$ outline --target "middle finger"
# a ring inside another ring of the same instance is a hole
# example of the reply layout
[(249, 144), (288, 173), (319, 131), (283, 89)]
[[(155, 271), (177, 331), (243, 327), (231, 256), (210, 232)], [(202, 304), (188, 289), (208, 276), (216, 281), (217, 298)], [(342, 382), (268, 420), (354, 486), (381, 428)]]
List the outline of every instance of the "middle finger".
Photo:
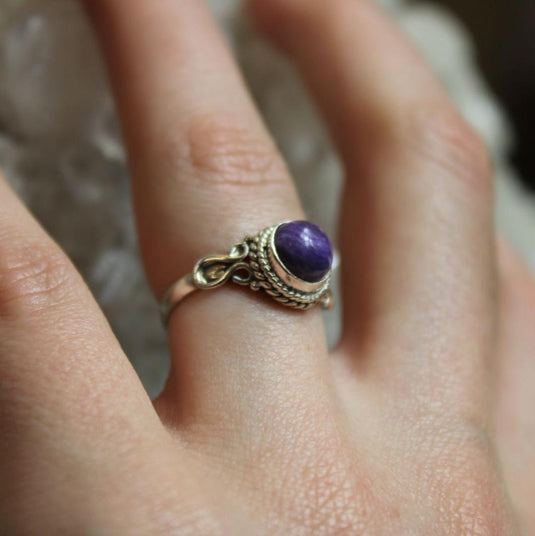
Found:
[(355, 370), (359, 380), (375, 387), (381, 398), (386, 391), (395, 406), (415, 400), (418, 410), (424, 400), (431, 411), (475, 424), (486, 427), (488, 415), (488, 386), (493, 326), (495, 321), (492, 172), (486, 148), (469, 126), (461, 119), (430, 69), (374, 2), (345, 0), (256, 0), (252, 3), (262, 24), (294, 60), (319, 102), (344, 161), (347, 176), (341, 236), (345, 326), (341, 353)]

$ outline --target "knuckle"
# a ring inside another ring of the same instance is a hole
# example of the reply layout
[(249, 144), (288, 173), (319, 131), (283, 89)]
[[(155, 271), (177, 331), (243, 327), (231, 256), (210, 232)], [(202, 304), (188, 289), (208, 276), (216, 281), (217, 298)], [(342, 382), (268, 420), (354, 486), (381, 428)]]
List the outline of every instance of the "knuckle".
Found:
[(6, 249), (0, 254), (0, 315), (14, 315), (36, 313), (65, 301), (69, 292), (69, 283), (72, 278), (72, 268), (65, 256), (54, 248), (49, 248), (27, 244), (21, 247)]
[(186, 132), (186, 139), (170, 139), (165, 150), (166, 160), (171, 162), (172, 167), (176, 167), (177, 159), (180, 167), (186, 167), (197, 179), (218, 185), (257, 186), (287, 183), (287, 173), (286, 168), (275, 147), (262, 136), (253, 134), (254, 128), (249, 127), (243, 120), (231, 115), (217, 114), (198, 118), (192, 122)]
[[(504, 514), (503, 497), (496, 491), (499, 487), (492, 472), (484, 462), (459, 456), (456, 461), (457, 467), (455, 474), (457, 478), (455, 483), (451, 483), (446, 495), (446, 501), (449, 506), (451, 534), (481, 535), (502, 534), (507, 533), (506, 528), (507, 523)], [(465, 465), (462, 467), (458, 467), (463, 461)]]
[(319, 463), (315, 473), (309, 482), (309, 495), (306, 502), (302, 506), (302, 513), (311, 512), (306, 522), (318, 533), (323, 533), (327, 528), (334, 529), (332, 533), (352, 535), (365, 534), (377, 512), (378, 508), (377, 500), (372, 491), (358, 476), (354, 468), (338, 461), (327, 458)]
[(433, 103), (415, 107), (411, 111), (409, 124), (408, 141), (412, 149), (446, 175), (455, 177), (477, 189), (485, 191), (492, 191), (493, 165), (489, 150), (484, 142), (470, 125), (461, 117), (459, 113), (448, 104), (437, 104)]
[(425, 483), (424, 489), (433, 490), (437, 508), (445, 513), (449, 529), (449, 534), (478, 535), (507, 534), (508, 521), (493, 459), (491, 442), (487, 432), (468, 424), (446, 434), (445, 445), (439, 440), (431, 450), (436, 452), (432, 457), (432, 463), (428, 464), (420, 476)]
[(310, 452), (301, 450), (299, 462), (291, 461), (292, 468), (286, 472), (281, 488), (286, 491), (278, 500), (282, 511), (277, 513), (278, 518), (287, 519), (290, 525), (306, 529), (306, 534), (335, 534), (356, 536), (367, 533), (368, 529), (376, 522), (379, 512), (387, 514), (374, 492), (354, 460), (350, 448), (338, 437), (323, 437), (321, 442), (309, 444)]

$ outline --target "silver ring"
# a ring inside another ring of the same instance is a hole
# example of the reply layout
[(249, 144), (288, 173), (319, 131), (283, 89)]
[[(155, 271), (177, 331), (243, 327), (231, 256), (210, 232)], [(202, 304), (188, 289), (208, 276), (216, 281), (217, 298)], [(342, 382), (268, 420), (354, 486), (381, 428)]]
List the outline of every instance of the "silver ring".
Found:
[(334, 252), (328, 237), (318, 226), (306, 221), (290, 221), (268, 227), (253, 236), (248, 236), (240, 243), (234, 245), (226, 255), (209, 255), (199, 260), (195, 265), (192, 272), (176, 282), (165, 295), (161, 305), (161, 312), (164, 323), (167, 324), (171, 314), (182, 300), (194, 291), (216, 289), (229, 282), (264, 293), (281, 304), (299, 310), (307, 310), (319, 304), (324, 309), (331, 309), (334, 304), (331, 286)]

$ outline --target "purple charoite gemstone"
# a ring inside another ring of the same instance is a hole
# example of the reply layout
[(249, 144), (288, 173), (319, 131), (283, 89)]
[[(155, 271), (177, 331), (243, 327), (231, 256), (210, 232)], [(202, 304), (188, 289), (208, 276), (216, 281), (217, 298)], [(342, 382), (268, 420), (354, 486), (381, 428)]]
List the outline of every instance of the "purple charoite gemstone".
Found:
[(293, 221), (279, 226), (274, 237), (274, 243), (278, 257), (288, 271), (302, 280), (313, 283), (319, 282), (329, 273), (333, 260), (333, 251), (328, 237), (318, 226), (306, 221)]

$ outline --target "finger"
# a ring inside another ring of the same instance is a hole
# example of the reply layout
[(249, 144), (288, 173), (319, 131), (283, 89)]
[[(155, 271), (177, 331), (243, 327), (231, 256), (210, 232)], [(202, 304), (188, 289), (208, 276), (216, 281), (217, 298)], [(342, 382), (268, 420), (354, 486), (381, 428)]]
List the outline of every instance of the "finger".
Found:
[[(246, 91), (231, 56), (204, 3), (196, 0), (150, 2), (102, 0), (90, 3), (111, 69), (133, 170), (133, 188), (142, 251), (149, 278), (158, 299), (179, 278), (191, 270), (195, 260), (210, 253), (223, 252), (246, 235), (283, 220), (302, 218), (302, 211), (293, 184)], [(171, 318), (169, 333), (174, 365), (164, 399), (177, 404), (168, 410), (177, 422), (209, 423), (220, 429), (273, 427), (266, 405), (291, 407), (289, 399), (298, 397), (309, 406), (311, 392), (319, 402), (325, 392), (326, 352), (320, 315), (317, 311), (302, 314), (290, 311), (255, 294), (233, 288), (194, 294), (177, 308)]]
[(535, 323), (535, 281), (526, 266), (509, 245), (502, 241), (500, 245), (501, 305), (500, 337), (498, 367), (496, 378), (494, 424), (498, 449), (507, 486), (514, 505), (523, 520), (526, 534), (535, 532), (535, 515), (533, 511), (533, 499), (535, 495), (535, 465), (533, 455), (535, 448), (535, 416), (533, 412), (535, 405), (535, 334), (533, 327)]
[(63, 500), (81, 483), (101, 489), (110, 476), (131, 461), (130, 451), (146, 443), (141, 436), (151, 429), (156, 438), (162, 427), (142, 386), (82, 280), (66, 257), (27, 212), (4, 181), (0, 178), (0, 427), (2, 434), (0, 445), (0, 462), (2, 506), (31, 504), (43, 494)]
[[(469, 127), (461, 120), (431, 72), (377, 6), (367, 1), (253, 0), (252, 5), (261, 25), (292, 56), (317, 98), (344, 159), (347, 176), (341, 239), (345, 304), (345, 348), (360, 349), (360, 364), (369, 376), (409, 394), (427, 395), (435, 400), (449, 401), (444, 411), (463, 411), (466, 416), (481, 415), (487, 365), (486, 358), (494, 308), (493, 298), (492, 195), (490, 166), (485, 148)], [(362, 350), (373, 353), (373, 358), (363, 360)]]

